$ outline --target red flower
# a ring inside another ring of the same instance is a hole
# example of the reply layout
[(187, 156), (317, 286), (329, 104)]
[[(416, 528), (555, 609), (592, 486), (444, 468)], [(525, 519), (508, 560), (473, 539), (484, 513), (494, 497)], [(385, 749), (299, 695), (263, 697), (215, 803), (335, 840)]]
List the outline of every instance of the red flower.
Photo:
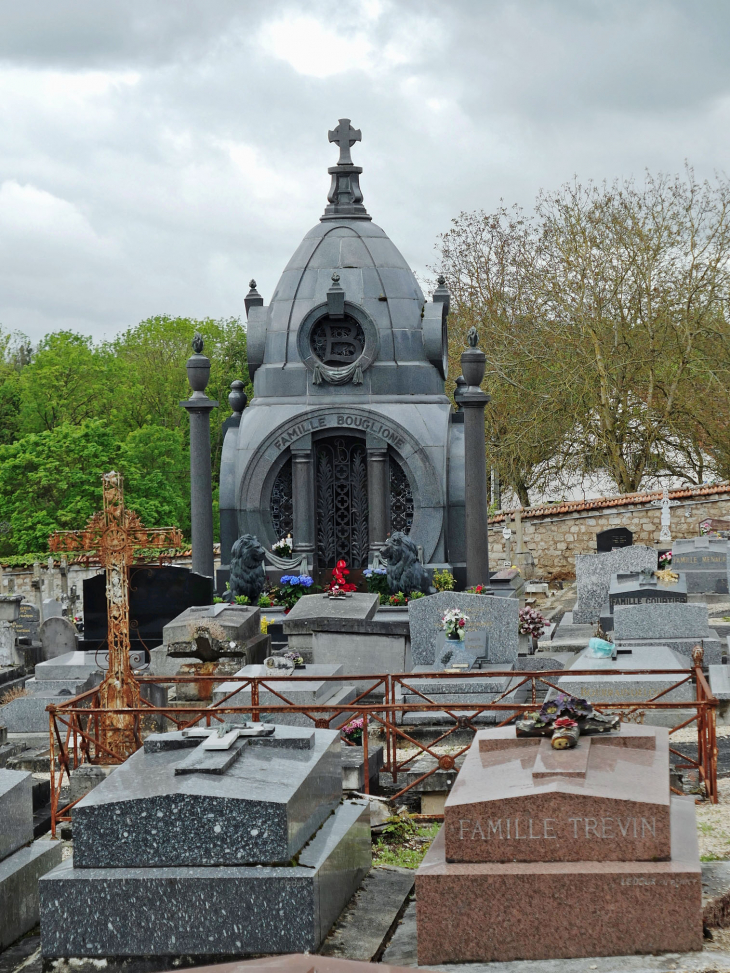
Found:
[(460, 619), (459, 622), (459, 627), (463, 627), (465, 626), (465, 622), (464, 619)]
[(562, 717), (554, 721), (554, 727), (559, 729), (576, 727), (578, 725), (576, 721), (566, 717)]

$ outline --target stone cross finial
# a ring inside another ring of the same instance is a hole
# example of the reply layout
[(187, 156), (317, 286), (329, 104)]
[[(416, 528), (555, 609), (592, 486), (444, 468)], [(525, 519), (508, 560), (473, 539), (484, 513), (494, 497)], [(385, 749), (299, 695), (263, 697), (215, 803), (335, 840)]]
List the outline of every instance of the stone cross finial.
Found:
[(476, 348), (478, 345), (478, 333), (476, 328), (473, 325), (469, 330), (467, 334), (467, 339), (468, 343), (471, 348)]
[(350, 150), (352, 145), (357, 141), (361, 141), (361, 131), (353, 129), (350, 124), (350, 119), (346, 118), (338, 119), (338, 125), (336, 129), (328, 131), (328, 136), (329, 142), (334, 142), (339, 145), (340, 153), (338, 161), (338, 165), (352, 165), (352, 160)]

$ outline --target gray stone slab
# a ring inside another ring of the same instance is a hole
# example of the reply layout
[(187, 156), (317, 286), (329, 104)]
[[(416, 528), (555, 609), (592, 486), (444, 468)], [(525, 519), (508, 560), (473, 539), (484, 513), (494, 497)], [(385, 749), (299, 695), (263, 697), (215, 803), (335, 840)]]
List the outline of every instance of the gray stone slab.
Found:
[(63, 842), (56, 840), (42, 838), (19, 850), (0, 862), (0, 950), (4, 949), (35, 926), (39, 918), (39, 881), (42, 876), (61, 863), (63, 851)]
[(40, 881), (42, 956), (46, 957), (115, 956), (234, 956), (315, 951), (371, 867), (369, 808), (366, 802), (344, 802), (330, 815), (293, 865), (256, 867), (80, 868), (69, 858)]
[(717, 635), (709, 628), (707, 604), (644, 604), (642, 605), (619, 606), (614, 609), (614, 625), (615, 639), (654, 639), (661, 643), (666, 639), (713, 639)]
[[(291, 674), (297, 679), (285, 679), (279, 671), (269, 669), (263, 665), (245, 666), (235, 674), (241, 677), (263, 677), (271, 680), (270, 686), (275, 692), (259, 686), (259, 703), (278, 705), (284, 702), (276, 693), (295, 705), (320, 705), (336, 693), (342, 686), (341, 682), (321, 680), (320, 676), (336, 676), (342, 674), (344, 667), (340, 664), (308, 664), (305, 669), (292, 670)], [(236, 693), (236, 682), (225, 682), (213, 690), (213, 704), (218, 703), (230, 693), (235, 693), (226, 705), (249, 705), (251, 698), (250, 687), (242, 688)]]
[(59, 616), (53, 616), (44, 620), (40, 627), (39, 635), (42, 646), (42, 654), (44, 661), (76, 651), (78, 638), (74, 625), (66, 618)]
[(728, 556), (729, 546), (727, 540), (703, 536), (695, 538), (672, 541), (672, 570), (680, 572), (686, 576), (688, 593), (728, 593)]
[(719, 701), (724, 702), (730, 700), (730, 668), (727, 664), (709, 665), (710, 687), (713, 694)]
[(48, 679), (38, 680), (35, 676), (26, 680), (24, 687), (28, 693), (32, 694), (39, 693), (61, 695), (69, 694), (73, 696), (77, 695), (82, 692), (87, 683), (88, 677), (78, 678), (52, 680)]
[(481, 670), (482, 675), (461, 679), (454, 677), (442, 680), (436, 678), (418, 679), (414, 676), (420, 672), (432, 672), (433, 668), (426, 666), (416, 666), (413, 670), (413, 677), (408, 678), (401, 688), (404, 696), (410, 696), (409, 688), (428, 697), (434, 694), (451, 693), (467, 694), (474, 693), (500, 693), (506, 691), (512, 679), (508, 676), (494, 677), (489, 676), (490, 669), (504, 671), (505, 665), (491, 664), (487, 669)]
[(296, 604), (285, 618), (283, 624), (285, 633), (297, 631), (295, 624), (317, 618), (346, 619), (361, 619), (368, 620), (374, 618), (379, 606), (379, 598), (377, 594), (356, 592), (345, 598), (331, 598), (323, 594), (304, 595)]
[[(296, 855), (341, 799), (342, 789), (339, 733), (335, 730), (316, 730), (314, 749), (282, 749), (259, 744), (259, 738), (248, 738), (240, 758), (220, 777), (207, 774), (175, 775), (176, 765), (188, 758), (189, 751), (181, 750), (150, 753), (140, 749), (73, 809), (74, 851), (76, 868), (162, 867), (283, 863)], [(291, 736), (302, 731), (277, 724), (276, 735)]]
[(667, 584), (660, 582), (655, 576), (648, 582), (644, 582), (640, 574), (636, 573), (618, 574), (612, 576), (609, 592), (608, 604), (610, 612), (619, 607), (641, 604), (687, 603), (687, 590), (686, 579), (682, 574), (674, 584)]
[(61, 695), (51, 692), (37, 692), (37, 693), (14, 698), (0, 707), (0, 719), (7, 727), (9, 733), (32, 733), (49, 732), (49, 715), (46, 709), (48, 705), (65, 703), (73, 698), (72, 694)]
[(28, 772), (0, 769), (0, 861), (4, 859), (33, 840), (32, 775)]
[[(341, 727), (352, 717), (353, 713), (347, 711), (333, 715), (333, 711), (326, 710), (309, 716), (305, 713), (285, 711), (259, 714), (261, 721), (278, 725), (311, 729), (314, 724), (313, 720), (333, 716), (329, 726), (334, 729)], [(325, 702), (311, 703), (317, 705), (342, 706), (354, 700), (360, 693), (359, 688), (355, 685), (340, 686)], [(224, 716), (227, 722), (234, 724), (251, 719), (251, 712), (242, 714), (228, 713)], [(273, 698), (270, 703), (276, 704)]]
[[(362, 792), (364, 787), (365, 779), (365, 764), (362, 746), (343, 746), (341, 753), (344, 790)], [(368, 746), (368, 780), (377, 783), (379, 779), (379, 775), (384, 763), (384, 754), (382, 746)]]
[(261, 612), (258, 607), (221, 604), (189, 608), (163, 627), (163, 643), (169, 656), (194, 656), (201, 661), (210, 661), (227, 656), (240, 654), (247, 641), (259, 634)]
[[(661, 693), (661, 702), (681, 702), (696, 699), (693, 683), (689, 681), (674, 689), (669, 689), (683, 678), (682, 671), (688, 669), (688, 659), (677, 657), (671, 649), (663, 645), (647, 645), (634, 647), (619, 654), (616, 659), (591, 657), (588, 648), (581, 653), (557, 683), (560, 690), (592, 702), (633, 703), (649, 700)], [(628, 720), (654, 726), (676, 726), (693, 714), (688, 710), (643, 710), (634, 717), (628, 716)], [(628, 675), (618, 675), (617, 670), (638, 670), (642, 669), (669, 669), (677, 671), (677, 676), (633, 673)], [(571, 670), (592, 670), (592, 675), (571, 675)], [(549, 699), (557, 694), (551, 689), (548, 694)]]
[(374, 960), (414, 886), (415, 870), (393, 866), (379, 866), (368, 875), (345, 910), (320, 950), (320, 955), (364, 962), (370, 962)]
[(489, 659), (496, 663), (513, 662), (518, 656), (518, 633), (519, 603), (513, 598), (479, 595), (462, 592), (440, 592), (411, 602), (408, 606), (411, 634), (411, 653), (415, 665), (433, 665), (437, 646), (442, 636), (442, 618), (445, 611), (451, 608), (460, 608), (469, 618), (467, 625), (468, 630), (485, 629), (489, 636)]
[(619, 573), (638, 572), (644, 568), (653, 570), (657, 569), (657, 551), (640, 545), (618, 548), (609, 552), (575, 556), (576, 572), (577, 600), (574, 608), (572, 621), (576, 624), (590, 624), (599, 620), (602, 608), (607, 601), (612, 575)]
[[(408, 671), (411, 667), (410, 643), (406, 634), (397, 634), (375, 633), (369, 634), (347, 633), (336, 633), (328, 631), (314, 630), (311, 636), (311, 654), (315, 663), (324, 664), (341, 663), (347, 679), (362, 691), (367, 687), (368, 682), (354, 678), (360, 675), (374, 674), (386, 672), (397, 673)], [(290, 636), (290, 646), (293, 639), (303, 638), (303, 636)], [(397, 625), (401, 627), (402, 623), (398, 621)]]

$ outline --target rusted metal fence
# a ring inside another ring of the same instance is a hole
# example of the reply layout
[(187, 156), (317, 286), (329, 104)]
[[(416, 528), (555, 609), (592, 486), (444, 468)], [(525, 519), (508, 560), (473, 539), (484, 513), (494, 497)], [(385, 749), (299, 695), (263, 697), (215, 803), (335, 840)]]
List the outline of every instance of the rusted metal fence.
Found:
[[(397, 787), (417, 759), (427, 754), (435, 764), (415, 780), (409, 780), (390, 797), (396, 801), (438, 770), (452, 770), (472, 742), (459, 743), (465, 730), (472, 734), (486, 726), (503, 726), (520, 714), (534, 710), (543, 691), (553, 690), (570, 695), (556, 683), (567, 671), (489, 671), (488, 679), (509, 679), (508, 690), (490, 702), (460, 702), (448, 705), (424, 692), (424, 683), (435, 680), (441, 685), (486, 677), (486, 672), (427, 672), (352, 676), (363, 689), (355, 699), (343, 704), (300, 705), (292, 702), (280, 686), (311, 682), (311, 674), (251, 677), (204, 675), (166, 677), (138, 676), (141, 690), (149, 683), (163, 685), (236, 683), (236, 688), (214, 704), (207, 702), (155, 707), (140, 695), (140, 705), (125, 710), (138, 748), (155, 722), (169, 729), (183, 729), (201, 724), (211, 726), (237, 714), (258, 722), (263, 716), (275, 723), (278, 716), (297, 714), (317, 728), (340, 728), (352, 718), (363, 717), (370, 733), (384, 749), (383, 769)], [(716, 699), (711, 693), (699, 663), (685, 670), (613, 670), (606, 676), (629, 675), (662, 676), (675, 682), (647, 701), (625, 703), (593, 702), (595, 710), (620, 714), (626, 721), (641, 722), (649, 711), (679, 712), (671, 734), (694, 724), (697, 731), (697, 760), (670, 747), (670, 752), (681, 761), (676, 767), (696, 770), (707, 800), (717, 803)], [(107, 712), (99, 706), (99, 688), (88, 691), (61, 705), (49, 706), (52, 825), (53, 836), (60, 821), (68, 821), (75, 801), (62, 805), (62, 793), (72, 771), (83, 763), (111, 765), (121, 761), (105, 743), (102, 729)], [(434, 715), (442, 724), (432, 728), (433, 739), (423, 742), (423, 731), (403, 721), (414, 713)], [(663, 697), (687, 684), (694, 685), (694, 699), (668, 700)], [(369, 732), (362, 732), (365, 789), (368, 793)], [(341, 676), (317, 677), (317, 681), (347, 683), (349, 677)], [(570, 676), (597, 676), (596, 670), (570, 670)], [(243, 703), (235, 698), (242, 690), (251, 696)], [(442, 752), (447, 745), (453, 752)]]

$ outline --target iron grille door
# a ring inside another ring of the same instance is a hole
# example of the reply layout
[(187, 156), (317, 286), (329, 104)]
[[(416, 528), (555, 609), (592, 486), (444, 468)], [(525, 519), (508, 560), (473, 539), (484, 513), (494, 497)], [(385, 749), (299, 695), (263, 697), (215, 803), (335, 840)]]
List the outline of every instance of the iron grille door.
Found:
[(364, 444), (355, 438), (344, 437), (318, 442), (316, 449), (317, 535), (319, 568), (333, 568), (339, 559), (345, 560), (350, 568), (357, 569), (367, 567), (368, 553), (368, 521), (367, 454)]

